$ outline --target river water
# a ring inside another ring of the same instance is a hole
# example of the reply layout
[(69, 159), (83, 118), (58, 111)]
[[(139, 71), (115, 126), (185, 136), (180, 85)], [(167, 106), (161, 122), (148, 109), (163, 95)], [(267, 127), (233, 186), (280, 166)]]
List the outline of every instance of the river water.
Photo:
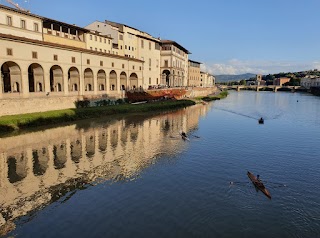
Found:
[[(0, 139), (0, 220), (14, 220), (15, 228), (5, 236), (12, 237), (260, 237), (320, 237), (320, 161), (319, 156), (320, 134), (320, 98), (308, 94), (283, 92), (231, 92), (227, 98), (204, 105), (198, 105), (174, 112), (128, 116), (86, 121), (72, 125), (64, 125), (54, 128), (46, 128)], [(246, 176), (247, 171), (258, 174), (271, 194), (271, 200), (255, 188)], [(186, 131), (190, 140), (182, 140), (179, 131)], [(260, 117), (266, 119), (263, 125), (257, 124)]]

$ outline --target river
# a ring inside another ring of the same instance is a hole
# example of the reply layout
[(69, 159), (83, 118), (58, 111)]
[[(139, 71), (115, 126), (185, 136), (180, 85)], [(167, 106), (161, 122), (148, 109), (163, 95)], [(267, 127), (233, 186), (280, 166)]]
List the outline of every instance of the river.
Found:
[[(319, 156), (320, 134), (320, 98), (305, 93), (232, 91), (227, 98), (204, 105), (197, 105), (173, 112), (118, 116), (96, 120), (92, 120), (51, 128), (43, 128), (0, 139), (0, 220), (13, 220), (15, 228), (4, 237), (235, 237), (320, 237), (320, 161)], [(258, 174), (273, 198), (268, 198), (254, 187), (247, 177), (247, 171)], [(179, 131), (186, 131), (190, 140), (182, 140)], [(265, 118), (264, 125), (257, 124), (260, 117)]]

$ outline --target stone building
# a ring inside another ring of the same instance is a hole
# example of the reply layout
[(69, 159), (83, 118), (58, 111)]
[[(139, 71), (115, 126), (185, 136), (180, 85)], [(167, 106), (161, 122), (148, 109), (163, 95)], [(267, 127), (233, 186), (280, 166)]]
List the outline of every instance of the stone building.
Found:
[(200, 74), (200, 87), (213, 87), (215, 84), (215, 77), (212, 75), (206, 72), (201, 71)]
[(190, 53), (189, 51), (175, 41), (167, 40), (162, 40), (161, 57), (161, 69), (162, 79), (161, 83), (167, 85), (171, 87), (183, 86), (187, 86), (188, 80), (188, 56)]
[(282, 78), (278, 78), (274, 79), (273, 84), (274, 85), (281, 86), (286, 83), (289, 82), (290, 82), (290, 78), (284, 77), (280, 77)]
[[(1, 69), (0, 92), (1, 107), (0, 116), (5, 115), (27, 113), (60, 109), (73, 108), (75, 101), (85, 98), (109, 97), (120, 98), (124, 96), (123, 89), (143, 87), (143, 60), (109, 53), (111, 47), (108, 43), (112, 38), (107, 35), (94, 34), (89, 30), (8, 7), (0, 5), (0, 65)], [(90, 36), (99, 39), (97, 43), (90, 42)]]
[(142, 88), (147, 89), (149, 85), (156, 85), (160, 84), (160, 57), (161, 43), (159, 39), (153, 37), (149, 34), (139, 30), (127, 25), (105, 20), (105, 22), (95, 21), (84, 28), (88, 29), (93, 30), (102, 34), (106, 34), (113, 37), (112, 46), (112, 53), (118, 54), (125, 57), (139, 59), (144, 62), (142, 69)]
[(189, 59), (188, 62), (188, 82), (187, 86), (195, 87), (199, 87), (201, 83), (200, 78), (200, 67), (201, 63), (196, 61), (194, 61)]

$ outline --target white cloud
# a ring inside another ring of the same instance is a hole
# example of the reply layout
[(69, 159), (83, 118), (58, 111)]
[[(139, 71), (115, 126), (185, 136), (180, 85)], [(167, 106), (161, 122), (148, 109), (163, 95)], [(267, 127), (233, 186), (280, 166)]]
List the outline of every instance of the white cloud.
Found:
[(230, 74), (232, 75), (248, 73), (261, 74), (269, 74), (284, 72), (296, 72), (305, 70), (316, 69), (320, 69), (320, 61), (310, 62), (305, 62), (283, 61), (256, 61), (244, 60), (232, 59), (228, 61), (223, 63), (218, 63), (214, 62), (214, 63), (207, 62), (201, 65), (201, 70), (208, 72), (214, 75), (226, 74)]

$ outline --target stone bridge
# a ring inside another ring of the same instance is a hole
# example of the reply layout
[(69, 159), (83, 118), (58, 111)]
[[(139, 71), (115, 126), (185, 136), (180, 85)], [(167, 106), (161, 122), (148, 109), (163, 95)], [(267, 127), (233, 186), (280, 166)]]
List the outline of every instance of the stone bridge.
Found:
[(241, 90), (251, 90), (255, 91), (266, 90), (277, 92), (279, 90), (296, 92), (294, 91), (301, 91), (305, 90), (305, 88), (301, 86), (288, 86), (270, 85), (231, 85), (233, 86), (220, 85), (219, 88), (223, 89), (240, 91)]

